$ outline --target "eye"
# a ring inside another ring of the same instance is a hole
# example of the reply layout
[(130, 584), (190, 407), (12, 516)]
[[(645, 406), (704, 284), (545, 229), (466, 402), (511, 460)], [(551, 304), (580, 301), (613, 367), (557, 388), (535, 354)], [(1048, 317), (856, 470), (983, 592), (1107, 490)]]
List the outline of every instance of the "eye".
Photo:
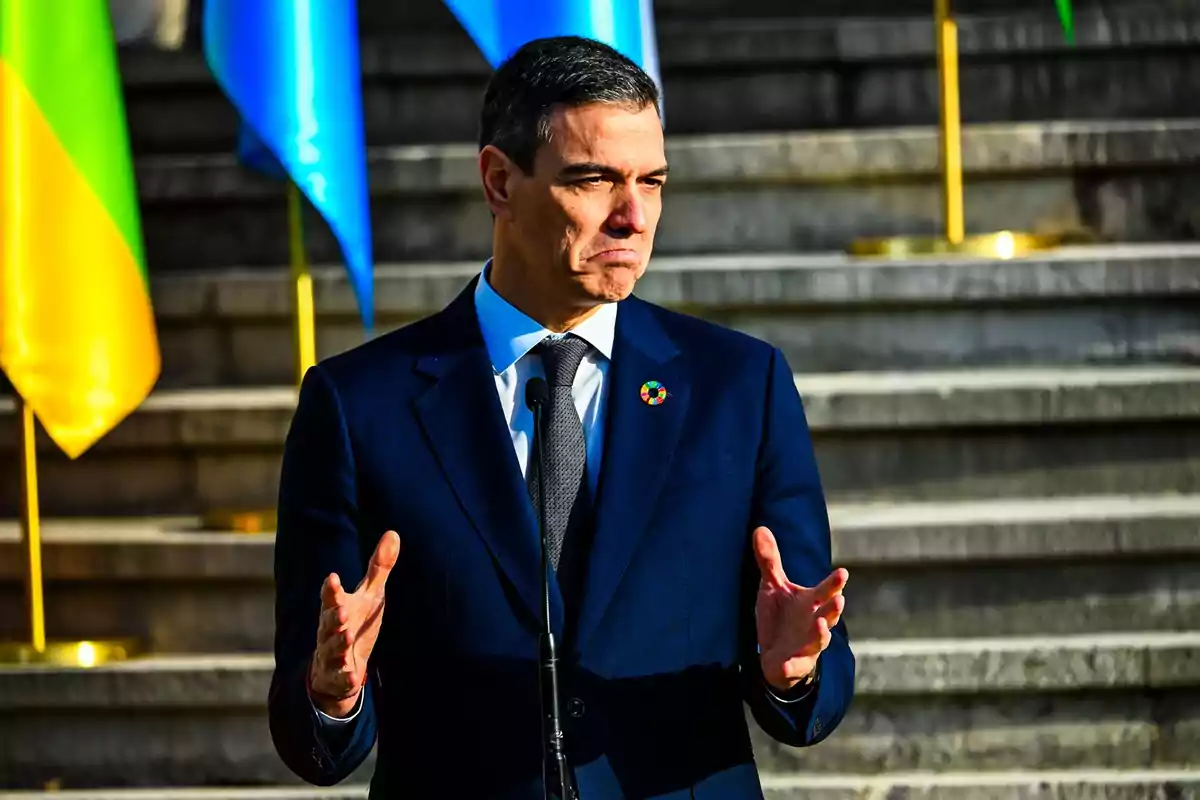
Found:
[(596, 175), (594, 176), (590, 176), (584, 177), (577, 181), (578, 185), (596, 186), (600, 185), (604, 179), (602, 176)]
[(642, 182), (646, 185), (654, 189), (662, 188), (665, 183), (664, 179), (658, 178), (647, 178)]

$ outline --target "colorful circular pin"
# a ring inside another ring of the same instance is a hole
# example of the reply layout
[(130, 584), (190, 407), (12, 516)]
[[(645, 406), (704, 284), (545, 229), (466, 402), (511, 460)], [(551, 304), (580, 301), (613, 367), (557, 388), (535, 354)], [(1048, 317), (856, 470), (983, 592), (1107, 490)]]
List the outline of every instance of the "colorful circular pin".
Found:
[(651, 380), (643, 384), (640, 391), (641, 399), (649, 405), (656, 406), (663, 403), (668, 395), (666, 387), (658, 381)]

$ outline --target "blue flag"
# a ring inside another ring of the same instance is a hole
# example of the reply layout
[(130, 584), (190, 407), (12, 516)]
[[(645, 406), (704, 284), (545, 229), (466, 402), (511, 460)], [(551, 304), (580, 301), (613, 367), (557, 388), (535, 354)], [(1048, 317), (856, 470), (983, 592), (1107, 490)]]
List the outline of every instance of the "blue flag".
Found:
[(203, 21), (204, 52), (211, 71), (243, 119), (238, 146), (240, 161), (256, 170), (293, 180), (328, 223), (341, 248), (366, 329), (373, 327), (372, 249), (362, 104), (356, 0), (206, 0)]
[(609, 45), (636, 63), (652, 77), (661, 90), (652, 4), (651, 0), (445, 0), (492, 66), (497, 66), (517, 49), (531, 40), (553, 36), (574, 35), (594, 39)]

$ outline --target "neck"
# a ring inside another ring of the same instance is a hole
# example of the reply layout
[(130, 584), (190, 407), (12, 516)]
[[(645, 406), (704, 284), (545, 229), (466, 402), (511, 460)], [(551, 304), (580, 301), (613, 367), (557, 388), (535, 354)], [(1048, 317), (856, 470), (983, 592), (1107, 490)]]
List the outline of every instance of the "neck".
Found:
[(562, 291), (533, 278), (537, 271), (529, 269), (521, 262), (511, 257), (502, 257), (498, 251), (493, 257), (487, 277), (492, 289), (507, 302), (551, 332), (562, 333), (569, 331), (595, 314), (600, 309), (600, 304), (582, 305), (569, 303), (562, 295)]

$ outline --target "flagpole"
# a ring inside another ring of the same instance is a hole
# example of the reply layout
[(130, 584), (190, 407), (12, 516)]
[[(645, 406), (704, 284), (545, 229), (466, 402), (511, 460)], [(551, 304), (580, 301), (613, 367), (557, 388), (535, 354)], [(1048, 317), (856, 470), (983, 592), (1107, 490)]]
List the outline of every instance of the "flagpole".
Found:
[[(296, 183), (289, 179), (287, 183), (287, 208), (289, 261), (294, 303), (293, 330), (295, 385), (299, 387), (307, 370), (316, 364), (315, 309), (312, 277), (305, 246), (303, 224), (303, 195)], [(274, 532), (277, 522), (276, 510), (271, 508), (218, 508), (209, 510), (202, 515), (202, 528), (207, 529), (252, 534), (262, 534)]]
[(21, 664), (52, 663), (66, 666), (88, 667), (128, 658), (138, 651), (138, 643), (132, 640), (91, 640), (46, 642), (44, 582), (36, 441), (37, 422), (32, 408), (14, 391), (14, 401), (19, 427), (20, 469), (20, 526), (25, 559), (25, 597), (28, 616), (27, 639), (14, 642), (0, 642), (0, 664)]
[(46, 651), (44, 595), (41, 550), (41, 539), (37, 471), (36, 434), (36, 421), (32, 408), (14, 393), (20, 418), (20, 446), (21, 452), (20, 485), (21, 490), (20, 521), (26, 560), (26, 600), (29, 617), (29, 642), (34, 653), (40, 656)]
[(898, 258), (935, 254), (942, 255), (954, 254), (1006, 259), (1022, 256), (1038, 250), (1052, 249), (1062, 242), (1064, 236), (1056, 234), (1035, 234), (1005, 230), (968, 236), (965, 230), (965, 215), (959, 77), (958, 29), (953, 13), (952, 0), (934, 0), (934, 23), (939, 105), (938, 142), (942, 221), (943, 234), (936, 236), (901, 236), (856, 239), (847, 250), (853, 255)]
[(935, 0), (935, 31), (938, 55), (939, 95), (939, 148), (942, 177), (943, 213), (946, 242), (952, 246), (961, 245), (964, 237), (964, 213), (958, 63), (958, 44), (957, 25), (951, 13), (951, 0)]
[(296, 383), (298, 387), (308, 369), (316, 364), (315, 317), (312, 277), (305, 248), (302, 215), (302, 193), (294, 181), (288, 180), (288, 224), (289, 256), (295, 303), (294, 332)]

